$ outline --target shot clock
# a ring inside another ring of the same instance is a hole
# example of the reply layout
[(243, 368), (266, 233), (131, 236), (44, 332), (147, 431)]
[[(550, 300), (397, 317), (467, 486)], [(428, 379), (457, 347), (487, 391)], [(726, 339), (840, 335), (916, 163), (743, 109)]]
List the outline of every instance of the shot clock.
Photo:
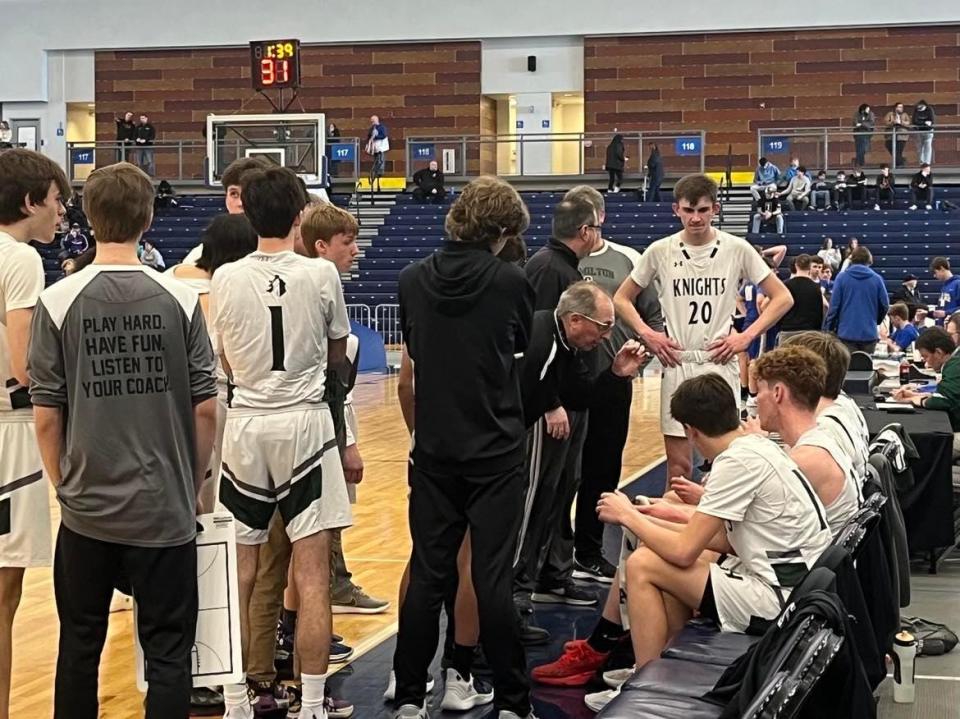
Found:
[(253, 88), (257, 90), (295, 88), (300, 86), (300, 40), (280, 40), (278, 41), (255, 41), (250, 43), (251, 65), (251, 75)]

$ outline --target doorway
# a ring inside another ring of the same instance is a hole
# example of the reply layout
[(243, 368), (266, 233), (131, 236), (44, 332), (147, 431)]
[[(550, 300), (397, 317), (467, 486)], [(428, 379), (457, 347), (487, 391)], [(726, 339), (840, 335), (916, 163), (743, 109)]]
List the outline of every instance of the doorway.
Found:
[(17, 118), (9, 120), (12, 137), (12, 143), (17, 146), (36, 151), (40, 150), (41, 141), (40, 130), (40, 119), (23, 119)]

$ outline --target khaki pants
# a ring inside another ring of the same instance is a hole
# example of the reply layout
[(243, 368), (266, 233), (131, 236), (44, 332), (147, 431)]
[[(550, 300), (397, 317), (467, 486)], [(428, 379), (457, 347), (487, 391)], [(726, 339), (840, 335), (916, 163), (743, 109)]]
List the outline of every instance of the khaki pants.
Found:
[[(249, 644), (247, 662), (247, 677), (254, 681), (273, 681), (277, 676), (274, 662), (278, 623), (281, 615), (291, 553), (291, 546), (279, 513), (275, 513), (270, 525), (268, 541), (260, 547), (257, 574), (251, 598), (249, 614)], [(346, 567), (342, 549), (341, 531), (336, 529), (331, 535), (331, 596), (351, 583), (351, 575)]]

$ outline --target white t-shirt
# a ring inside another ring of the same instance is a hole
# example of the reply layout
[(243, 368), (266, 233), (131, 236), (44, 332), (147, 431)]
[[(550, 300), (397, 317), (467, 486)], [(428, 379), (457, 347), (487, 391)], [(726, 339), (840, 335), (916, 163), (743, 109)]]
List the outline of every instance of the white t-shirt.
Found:
[(745, 435), (734, 440), (727, 449), (716, 457), (697, 511), (724, 520), (728, 540), (740, 561), (740, 573), (752, 574), (771, 586), (792, 587), (801, 579), (832, 540), (823, 505), (797, 465), (773, 442), (759, 435)]
[(851, 458), (832, 434), (820, 426), (816, 425), (799, 437), (793, 447), (806, 446), (817, 447), (826, 451), (843, 473), (845, 479), (843, 489), (831, 503), (824, 505), (829, 526), (833, 535), (836, 536), (849, 519), (855, 515), (862, 503), (861, 484), (854, 471)]
[(817, 415), (817, 425), (831, 436), (850, 458), (853, 470), (861, 486), (866, 478), (866, 468), (869, 457), (869, 431), (861, 411), (852, 398), (842, 392), (833, 403)]
[(278, 409), (305, 403), (320, 403), (324, 394), (328, 339), (343, 339), (351, 332), (339, 276), (333, 263), (316, 261), (290, 252), (268, 253), (256, 252), (220, 268), (212, 280), (211, 319), (214, 350), (224, 355), (232, 371), (232, 381), (235, 386), (230, 408)]
[(45, 284), (42, 261), (35, 249), (25, 243), (19, 242), (6, 232), (0, 232), (0, 379), (5, 384), (0, 396), (0, 411), (11, 411), (16, 407), (28, 413), (32, 410), (26, 387), (12, 378), (11, 357), (7, 334), (6, 313), (13, 310), (34, 308)]
[(708, 344), (729, 334), (736, 308), (737, 293), (742, 279), (758, 285), (772, 272), (756, 250), (745, 240), (715, 229), (713, 240), (706, 245), (695, 247), (684, 243), (681, 232), (656, 241), (641, 255), (631, 275), (635, 283), (644, 288), (656, 281), (660, 289), (660, 300), (667, 334), (678, 341), (684, 350), (693, 351), (704, 350)]

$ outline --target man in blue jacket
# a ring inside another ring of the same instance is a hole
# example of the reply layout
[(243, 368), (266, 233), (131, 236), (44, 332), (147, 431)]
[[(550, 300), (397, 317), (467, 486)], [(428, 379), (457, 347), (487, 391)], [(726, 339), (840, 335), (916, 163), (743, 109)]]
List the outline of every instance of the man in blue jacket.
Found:
[(751, 194), (755, 203), (759, 203), (761, 198), (760, 194), (762, 190), (771, 184), (776, 185), (780, 178), (780, 171), (778, 167), (772, 163), (768, 161), (766, 157), (761, 157), (755, 170), (754, 181), (750, 188)]
[(870, 268), (873, 256), (866, 247), (860, 246), (851, 253), (849, 268), (838, 275), (835, 281), (826, 318), (824, 322), (824, 329), (835, 333), (842, 343), (852, 351), (864, 351), (872, 354), (879, 338), (878, 326), (883, 320), (889, 308), (889, 298), (884, 282), (880, 276)]
[(931, 272), (935, 278), (943, 283), (941, 290), (937, 308), (934, 312), (934, 317), (941, 321), (952, 314), (960, 308), (960, 276), (956, 276), (952, 273), (949, 259), (945, 257), (937, 257), (932, 260), (930, 267)]

